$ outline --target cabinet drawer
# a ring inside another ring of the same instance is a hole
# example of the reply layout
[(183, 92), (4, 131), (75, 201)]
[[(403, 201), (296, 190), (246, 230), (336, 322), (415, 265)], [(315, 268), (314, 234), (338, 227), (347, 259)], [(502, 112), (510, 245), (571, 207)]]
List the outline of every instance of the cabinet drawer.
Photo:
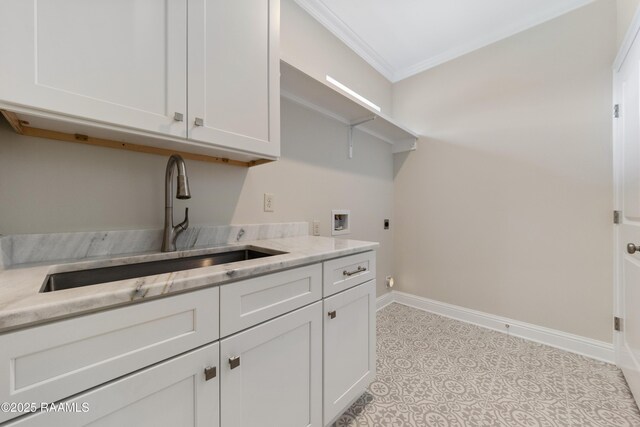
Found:
[(323, 273), (324, 288), (323, 293), (324, 297), (337, 293), (354, 286), (375, 278), (376, 269), (375, 250), (363, 253), (331, 260), (324, 262)]
[(65, 408), (71, 408), (66, 412), (41, 412), (21, 418), (9, 423), (6, 427), (29, 427), (138, 426), (169, 427), (188, 426), (218, 427), (219, 423), (219, 381), (218, 376), (206, 380), (204, 372), (205, 368), (218, 368), (219, 343), (198, 349), (114, 381), (62, 402)]
[[(74, 318), (6, 334), (0, 336), (0, 402), (54, 402), (134, 371), (215, 340), (219, 337), (219, 289), (215, 287)], [(0, 412), (0, 422), (18, 415)]]
[(221, 286), (220, 292), (221, 304), (220, 314), (221, 336), (226, 336), (247, 328), (321, 299), (322, 295), (322, 269), (321, 264), (309, 266), (281, 272)]

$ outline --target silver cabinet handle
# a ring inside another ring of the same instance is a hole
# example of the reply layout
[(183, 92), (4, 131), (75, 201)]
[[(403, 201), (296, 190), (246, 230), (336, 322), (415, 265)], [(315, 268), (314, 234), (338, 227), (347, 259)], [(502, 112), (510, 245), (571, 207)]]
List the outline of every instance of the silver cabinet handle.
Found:
[(240, 366), (240, 357), (238, 356), (234, 357), (229, 358), (229, 361), (230, 369), (234, 369)]
[(628, 243), (627, 246), (627, 251), (629, 254), (633, 254), (638, 251), (640, 251), (640, 245), (636, 245), (632, 243)]
[(204, 371), (205, 376), (205, 380), (208, 381), (216, 377), (217, 375), (217, 371), (216, 367), (206, 367)]
[(330, 319), (334, 319), (335, 318), (337, 314), (335, 310), (328, 312), (328, 315)]
[(194, 121), (195, 126), (204, 126), (204, 120), (201, 118), (196, 117)]
[(184, 120), (184, 115), (182, 113), (176, 112), (174, 114), (174, 121), (181, 122)]
[(348, 277), (356, 274), (362, 272), (367, 271), (367, 268), (360, 266), (358, 266), (357, 270), (352, 271), (350, 272), (346, 270), (343, 271), (343, 275)]

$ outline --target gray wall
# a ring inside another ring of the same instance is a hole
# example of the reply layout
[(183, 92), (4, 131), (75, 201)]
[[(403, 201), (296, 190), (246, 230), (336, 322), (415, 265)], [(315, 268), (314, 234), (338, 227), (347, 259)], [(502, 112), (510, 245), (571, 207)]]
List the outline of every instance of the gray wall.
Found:
[[(322, 235), (329, 236), (331, 208), (351, 209), (353, 217), (352, 235), (342, 237), (381, 242), (378, 259), (379, 292), (385, 292), (384, 277), (391, 274), (392, 248), (392, 230), (383, 231), (383, 219), (392, 218), (393, 190), (393, 163), (390, 145), (360, 132), (355, 133), (355, 158), (347, 159), (347, 126), (282, 99), (282, 157), (280, 161), (247, 169), (226, 165), (187, 161), (193, 199), (186, 201), (176, 201), (176, 218), (182, 218), (181, 208), (189, 205), (192, 224), (259, 223), (320, 220)], [(5, 121), (0, 122), (0, 234), (61, 232), (66, 231), (161, 228), (163, 223), (165, 157), (22, 136), (13, 133)], [(264, 192), (275, 193), (275, 213), (263, 213), (263, 196)]]
[[(384, 277), (391, 274), (392, 250), (392, 230), (383, 231), (383, 219), (392, 217), (393, 157), (388, 144), (362, 133), (355, 132), (356, 157), (352, 160), (347, 160), (347, 130), (345, 126), (282, 99), (282, 160), (249, 169), (192, 161), (188, 164), (193, 200), (176, 202), (176, 217), (181, 219), (183, 207), (189, 205), (192, 224), (268, 223), (272, 222), (321, 220), (321, 235), (330, 235), (329, 225), (331, 209), (340, 208), (351, 209), (353, 217), (352, 234), (344, 238), (378, 241), (382, 244), (378, 254), (378, 293), (386, 292)], [(17, 136), (0, 118), (0, 234), (151, 228), (163, 227), (165, 157)], [(320, 80), (328, 73), (348, 84), (382, 106), (388, 112), (391, 102), (391, 84), (364, 61), (297, 6), (293, 0), (281, 0), (281, 57)], [(263, 196), (264, 192), (275, 193), (275, 213), (263, 213)]]
[(613, 256), (612, 193), (612, 76), (611, 65), (616, 52), (616, 2), (601, 0), (556, 19), (393, 85), (393, 110), (398, 119), (427, 137), (420, 139), (417, 152), (396, 157), (395, 186), (396, 223), (394, 253), (394, 264), (399, 290), (469, 308), (596, 339), (611, 342)]
[[(328, 235), (331, 208), (351, 208), (354, 219), (352, 238), (381, 241), (378, 259), (378, 294), (384, 293), (383, 278), (394, 271), (399, 289), (446, 302), (607, 341), (611, 340), (612, 271), (611, 184), (611, 61), (639, 0), (599, 1), (584, 8), (391, 86), (386, 80), (290, 0), (282, 0), (282, 57), (320, 80), (328, 73), (370, 98), (400, 120), (425, 135), (415, 152), (393, 156), (387, 144), (356, 131), (354, 160), (346, 160), (346, 126), (282, 100), (282, 161), (249, 169), (195, 162), (188, 163), (194, 199), (176, 206), (190, 205), (193, 224), (258, 223), (320, 219), (323, 235)], [(0, 119), (0, 234), (160, 227), (162, 223), (164, 157), (16, 136)], [(263, 192), (274, 192), (276, 213), (262, 213)], [(392, 218), (392, 231), (382, 231), (382, 219)]]

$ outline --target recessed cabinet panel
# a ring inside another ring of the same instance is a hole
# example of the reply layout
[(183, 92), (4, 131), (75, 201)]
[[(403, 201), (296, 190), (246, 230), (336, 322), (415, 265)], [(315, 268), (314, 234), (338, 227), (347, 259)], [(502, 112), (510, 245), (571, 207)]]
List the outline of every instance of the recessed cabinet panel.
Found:
[(174, 120), (174, 113), (186, 114), (186, 55), (187, 51), (186, 0), (67, 0), (45, 1), (6, 0), (0, 4), (0, 101), (151, 132), (186, 137), (186, 123)]
[[(6, 334), (0, 335), (0, 402), (55, 402), (136, 370), (213, 341), (219, 337), (219, 289), (215, 287), (128, 306), (51, 323)], [(0, 423), (19, 414), (9, 412), (0, 412)]]
[(221, 341), (221, 424), (226, 427), (313, 427), (322, 425), (322, 383), (322, 326), (321, 319), (322, 301), (262, 324)]
[(279, 50), (278, 45), (279, 23), (279, 0), (189, 0), (189, 62), (188, 66), (189, 84), (189, 118), (188, 129), (189, 139), (272, 156), (279, 156)]
[(362, 394), (375, 377), (376, 368), (375, 363), (375, 279), (335, 295), (324, 300), (324, 421), (327, 426), (348, 407), (350, 403)]
[(61, 403), (72, 410), (61, 412), (43, 412), (23, 417), (6, 425), (13, 427), (78, 427), (82, 426), (101, 427), (128, 426), (155, 427), (219, 427), (219, 377), (214, 377), (207, 380), (204, 373), (205, 368), (218, 367), (219, 345), (216, 343), (166, 361), (79, 395)]
[(308, 266), (254, 278), (221, 286), (220, 295), (221, 302), (220, 313), (220, 321), (221, 337), (226, 336), (296, 309), (321, 299), (322, 295), (322, 269), (321, 264)]

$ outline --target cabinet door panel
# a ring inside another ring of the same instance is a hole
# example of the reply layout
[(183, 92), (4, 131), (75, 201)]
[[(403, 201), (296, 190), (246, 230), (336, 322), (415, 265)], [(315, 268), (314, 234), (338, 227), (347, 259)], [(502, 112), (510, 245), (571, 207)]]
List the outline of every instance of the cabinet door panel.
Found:
[(361, 395), (375, 377), (376, 368), (375, 363), (375, 279), (328, 298), (324, 302), (324, 420), (326, 426), (343, 412), (355, 399)]
[(186, 0), (55, 0), (6, 0), (0, 6), (0, 101), (148, 131), (186, 137), (186, 123), (173, 120), (174, 112), (186, 114)]
[(218, 376), (207, 381), (203, 370), (208, 367), (218, 367), (219, 345), (216, 343), (185, 354), (104, 385), (63, 402), (67, 408), (75, 408), (70, 412), (43, 412), (20, 418), (7, 424), (7, 427), (78, 427), (82, 426), (103, 427), (123, 426), (158, 427), (217, 427), (219, 423), (219, 383)]
[[(63, 320), (0, 335), (0, 402), (54, 402), (181, 353), (213, 341), (219, 337), (219, 289), (215, 287)], [(9, 412), (0, 412), (0, 423), (16, 415)]]
[[(189, 53), (188, 64), (189, 86), (189, 119), (188, 128), (189, 138), (198, 141), (271, 156), (279, 156), (279, 50), (278, 46), (279, 20), (279, 0), (189, 0)], [(200, 126), (195, 123), (196, 119), (202, 119)]]
[[(321, 425), (322, 328), (321, 319), (322, 302), (318, 302), (258, 326), (221, 341), (221, 423), (226, 427), (300, 427)], [(229, 360), (239, 357), (239, 365), (232, 368)]]

